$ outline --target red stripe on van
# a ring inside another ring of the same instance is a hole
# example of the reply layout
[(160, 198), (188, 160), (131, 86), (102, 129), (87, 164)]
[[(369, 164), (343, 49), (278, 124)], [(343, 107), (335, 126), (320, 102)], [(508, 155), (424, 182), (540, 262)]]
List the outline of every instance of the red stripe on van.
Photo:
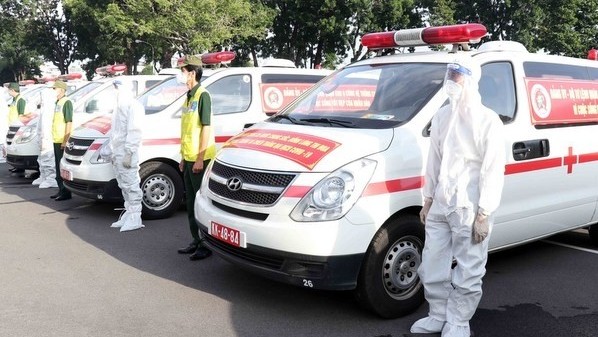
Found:
[(168, 138), (166, 139), (149, 139), (143, 140), (142, 144), (148, 146), (161, 145), (165, 145), (180, 144), (180, 138)]
[(382, 182), (370, 183), (366, 188), (362, 194), (362, 196), (368, 196), (391, 193), (422, 188), (424, 181), (424, 177), (420, 176), (418, 177), (414, 177), (391, 180)]
[(308, 186), (290, 186), (285, 192), (283, 196), (284, 197), (297, 198), (301, 198), (307, 194), (312, 187)]
[(229, 139), (233, 137), (234, 136), (216, 136), (215, 138), (215, 142), (218, 143), (224, 143), (228, 141)]
[(551, 158), (549, 159), (540, 160), (508, 164), (505, 167), (505, 175), (527, 172), (539, 170), (544, 169), (560, 167), (563, 163), (562, 158)]
[(93, 143), (89, 146), (88, 150), (92, 151), (94, 150), (98, 150), (102, 145), (102, 143)]
[(598, 161), (598, 153), (590, 153), (586, 154), (583, 154), (579, 155), (579, 163), (583, 163), (595, 161)]

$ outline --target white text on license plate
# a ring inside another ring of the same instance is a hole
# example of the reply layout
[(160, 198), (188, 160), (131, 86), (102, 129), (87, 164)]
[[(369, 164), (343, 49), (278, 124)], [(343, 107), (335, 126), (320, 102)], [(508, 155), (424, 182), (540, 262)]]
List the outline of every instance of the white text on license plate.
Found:
[(212, 221), (209, 230), (209, 234), (222, 241), (234, 246), (239, 247), (246, 248), (246, 242), (245, 233), (240, 231), (220, 224)]
[(73, 179), (72, 174), (73, 173), (69, 171), (64, 169), (60, 169), (60, 174), (63, 180), (72, 181)]

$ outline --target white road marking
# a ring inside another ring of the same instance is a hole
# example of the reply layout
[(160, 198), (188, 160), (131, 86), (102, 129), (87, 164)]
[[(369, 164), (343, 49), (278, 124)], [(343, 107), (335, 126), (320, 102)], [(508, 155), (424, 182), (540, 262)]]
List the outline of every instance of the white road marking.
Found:
[(598, 250), (594, 250), (586, 248), (576, 246), (562, 243), (557, 242), (548, 240), (541, 240), (544, 242), (564, 247), (582, 251), (595, 254), (598, 254)]

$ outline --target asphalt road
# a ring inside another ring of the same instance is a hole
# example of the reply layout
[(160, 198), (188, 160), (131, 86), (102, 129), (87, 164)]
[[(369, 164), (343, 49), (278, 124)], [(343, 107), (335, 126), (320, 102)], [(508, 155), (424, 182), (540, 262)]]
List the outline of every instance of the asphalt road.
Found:
[[(145, 229), (123, 233), (109, 226), (118, 216), (115, 205), (99, 203), (75, 196), (72, 200), (57, 202), (49, 198), (56, 189), (39, 189), (31, 184), (31, 179), (11, 177), (5, 164), (0, 164), (0, 336), (242, 336), (316, 336), (403, 337), (414, 321), (427, 313), (426, 304), (411, 315), (399, 319), (383, 320), (358, 307), (350, 292), (325, 292), (293, 287), (267, 280), (239, 270), (216, 256), (195, 263), (176, 253), (176, 249), (190, 242), (185, 211), (181, 210), (171, 219), (144, 222)], [(558, 336), (598, 336), (598, 250), (590, 244), (586, 231), (577, 231), (491, 255), (484, 283), (484, 297), (471, 323), (476, 336)]]

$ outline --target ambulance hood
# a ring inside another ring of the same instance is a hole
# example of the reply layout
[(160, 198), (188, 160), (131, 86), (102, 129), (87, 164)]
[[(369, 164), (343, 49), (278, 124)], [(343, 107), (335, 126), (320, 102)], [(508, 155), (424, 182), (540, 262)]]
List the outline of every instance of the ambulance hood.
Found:
[(354, 160), (383, 151), (389, 147), (393, 137), (393, 129), (355, 129), (311, 126), (301, 126), (261, 122), (248, 129), (227, 141), (222, 147), (217, 156), (218, 161), (240, 167), (251, 169), (296, 172), (330, 172)]
[(108, 131), (110, 131), (112, 118), (110, 114), (96, 117), (84, 123), (78, 127), (73, 131), (72, 136), (79, 138), (104, 138), (109, 137)]

